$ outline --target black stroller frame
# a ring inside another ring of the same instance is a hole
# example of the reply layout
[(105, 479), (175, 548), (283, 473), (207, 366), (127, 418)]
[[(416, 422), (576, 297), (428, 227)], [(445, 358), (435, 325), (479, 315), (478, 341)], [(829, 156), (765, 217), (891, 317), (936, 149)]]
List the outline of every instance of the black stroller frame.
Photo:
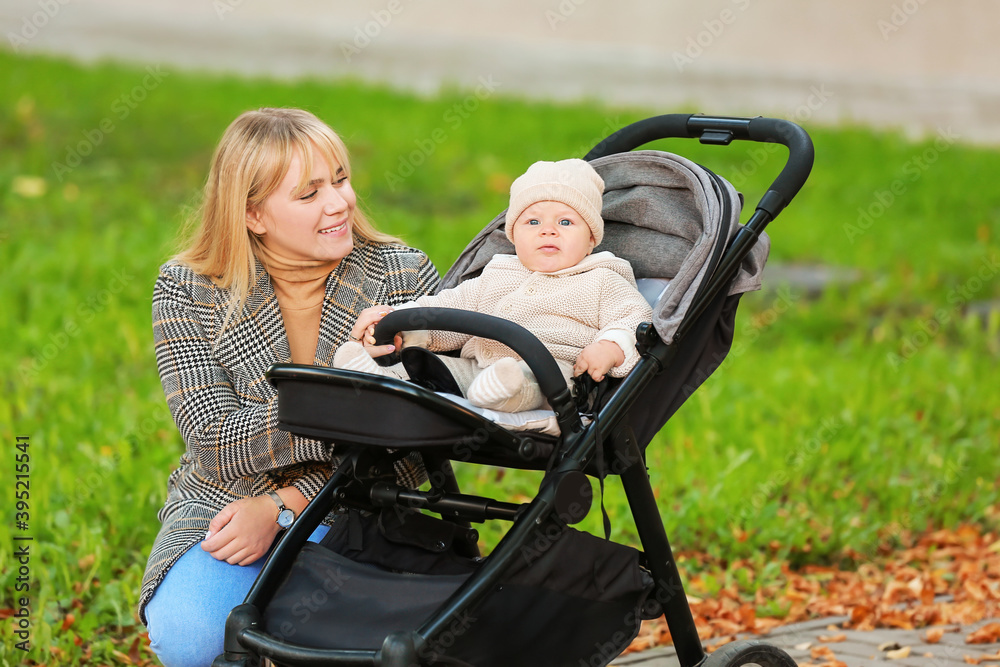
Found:
[[(293, 434), (336, 442), (340, 463), (328, 482), (276, 546), (242, 605), (232, 610), (226, 625), (225, 652), (214, 661), (214, 667), (255, 667), (265, 657), (280, 665), (402, 667), (443, 664), (480, 664), (448, 660), (439, 649), (455, 639), (456, 623), (503, 585), (502, 578), (530, 545), (586, 516), (592, 502), (589, 477), (619, 476), (642, 546), (639, 561), (651, 580), (637, 602), (639, 618), (665, 616), (681, 667), (756, 665), (792, 667), (796, 664), (782, 650), (755, 639), (734, 642), (705, 655), (647, 473), (644, 446), (665, 420), (651, 425), (629, 418), (636, 397), (652, 386), (663, 370), (696, 363), (703, 352), (698, 340), (712, 336), (720, 316), (732, 321), (739, 296), (728, 296), (727, 288), (763, 231), (801, 189), (813, 165), (813, 146), (806, 132), (792, 122), (767, 118), (738, 118), (669, 114), (631, 124), (604, 140), (584, 158), (588, 160), (630, 151), (658, 138), (696, 138), (706, 144), (728, 145), (735, 140), (778, 143), (789, 148), (788, 160), (748, 220), (728, 244), (710, 279), (703, 283), (672, 340), (662, 341), (651, 323), (642, 324), (636, 334), (641, 360), (585, 424), (556, 364), (542, 344), (520, 326), (498, 318), (443, 309), (415, 309), (392, 312), (377, 327), (378, 342), (389, 341), (399, 330), (440, 329), (494, 338), (513, 348), (532, 368), (560, 426), (561, 438), (555, 441), (505, 430), (424, 388), (394, 379), (326, 368), (284, 364), (271, 367), (268, 377), (278, 391), (280, 425)], [(378, 648), (321, 648), (296, 644), (265, 630), (267, 608), (312, 532), (336, 506), (372, 511), (396, 507), (431, 511), (450, 521), (466, 539), (463, 548), (471, 558), (479, 555), (471, 522), (499, 519), (514, 522), (487, 558), (477, 559), (477, 572), (464, 580), (416, 627), (391, 630)], [(350, 396), (357, 411), (372, 403), (372, 415), (389, 414), (405, 423), (434, 420), (433, 429), (465, 447), (440, 447), (414, 439), (407, 451), (420, 451), (431, 478), (431, 490), (408, 489), (393, 482), (392, 465), (400, 456), (375, 435), (338, 430), (330, 424), (329, 405)], [(451, 460), (545, 471), (536, 496), (526, 503), (512, 503), (461, 493), (451, 467)], [(619, 641), (611, 654), (556, 664), (608, 664), (623, 646)], [(685, 400), (685, 395), (673, 398), (670, 414)], [(542, 656), (535, 664), (551, 664)]]

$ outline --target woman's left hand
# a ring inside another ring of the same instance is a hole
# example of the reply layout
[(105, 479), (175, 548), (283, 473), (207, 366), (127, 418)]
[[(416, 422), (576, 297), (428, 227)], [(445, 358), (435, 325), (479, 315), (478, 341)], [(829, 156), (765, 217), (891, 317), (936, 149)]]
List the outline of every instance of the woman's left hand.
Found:
[(227, 505), (210, 523), (208, 535), (201, 545), (202, 549), (218, 560), (226, 561), (231, 564), (243, 566), (251, 564), (266, 554), (280, 529), (276, 522), (277, 507), (268, 495), (237, 500)]

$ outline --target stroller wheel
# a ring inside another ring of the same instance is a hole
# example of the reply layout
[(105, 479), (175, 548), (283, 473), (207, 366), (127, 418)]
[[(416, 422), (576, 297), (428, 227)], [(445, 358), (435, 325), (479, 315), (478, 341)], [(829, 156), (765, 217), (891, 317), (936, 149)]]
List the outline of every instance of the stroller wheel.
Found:
[(699, 667), (740, 667), (752, 665), (758, 665), (762, 667), (796, 667), (797, 663), (783, 650), (777, 647), (758, 640), (739, 640), (725, 645), (708, 655)]

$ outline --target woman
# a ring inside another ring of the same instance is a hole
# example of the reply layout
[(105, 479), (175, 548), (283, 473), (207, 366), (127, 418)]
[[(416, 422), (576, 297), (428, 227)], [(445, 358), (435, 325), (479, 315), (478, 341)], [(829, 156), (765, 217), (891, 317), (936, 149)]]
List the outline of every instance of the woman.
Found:
[[(169, 477), (167, 501), (158, 516), (162, 523), (147, 564), (139, 604), (140, 619), (147, 625), (152, 648), (166, 667), (208, 665), (223, 649), (224, 622), (230, 608), (242, 602), (278, 532), (297, 516), (332, 473), (332, 449), (322, 442), (291, 435), (277, 428), (277, 394), (263, 376), (271, 363), (286, 362), (330, 366), (335, 349), (347, 339), (358, 340), (370, 322), (357, 319), (362, 310), (374, 304), (399, 304), (435, 290), (439, 280), (435, 267), (425, 255), (376, 230), (359, 210), (351, 184), (347, 151), (339, 137), (312, 114), (296, 109), (263, 109), (242, 114), (227, 128), (214, 155), (197, 229), (188, 248), (162, 267), (153, 293), (153, 322), (157, 363), (168, 405), (187, 447), (178, 467)], [(403, 461), (397, 470), (401, 483), (417, 486), (423, 472), (418, 462)], [(321, 525), (310, 539), (319, 540), (327, 529)]]

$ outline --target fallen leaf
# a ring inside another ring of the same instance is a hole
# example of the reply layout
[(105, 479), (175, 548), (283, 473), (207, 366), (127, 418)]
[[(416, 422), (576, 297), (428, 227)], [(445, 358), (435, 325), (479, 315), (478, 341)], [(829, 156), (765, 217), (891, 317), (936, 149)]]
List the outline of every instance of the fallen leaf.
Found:
[(911, 646), (905, 646), (895, 650), (891, 650), (886, 652), (886, 658), (892, 660), (902, 659), (906, 658), (910, 655), (911, 651)]
[(818, 641), (826, 643), (837, 643), (845, 641), (847, 637), (845, 633), (838, 633), (840, 634), (825, 636), (826, 635), (821, 635), (817, 637)]
[(933, 628), (928, 628), (925, 634), (925, 641), (930, 644), (934, 644), (938, 643), (941, 639), (944, 633), (944, 629), (939, 627)]
[(964, 661), (969, 664), (977, 665), (986, 661), (1000, 661), (1000, 650), (994, 655), (971, 656), (967, 655), (964, 656)]
[(974, 631), (968, 634), (965, 640), (966, 643), (973, 644), (994, 643), (1000, 640), (1000, 623), (994, 622), (989, 623)]
[(893, 650), (897, 650), (901, 648), (900, 643), (893, 641), (891, 642), (886, 642), (878, 645), (878, 650), (883, 652)]
[(811, 659), (827, 659), (831, 660), (835, 658), (835, 655), (831, 649), (827, 646), (817, 646), (811, 649), (810, 653)]
[(804, 642), (794, 646), (794, 649), (802, 651), (809, 650), (812, 646), (811, 642)]
[(125, 654), (117, 650), (112, 650), (112, 654), (116, 659), (120, 663), (126, 665), (132, 665), (134, 664), (129, 657)]
[(133, 641), (129, 649), (128, 655), (131, 660), (136, 663), (139, 663), (140, 659), (140, 653), (139, 648), (142, 638), (137, 636)]
[(65, 631), (71, 627), (75, 621), (75, 616), (71, 613), (67, 613), (61, 625), (61, 630)]

